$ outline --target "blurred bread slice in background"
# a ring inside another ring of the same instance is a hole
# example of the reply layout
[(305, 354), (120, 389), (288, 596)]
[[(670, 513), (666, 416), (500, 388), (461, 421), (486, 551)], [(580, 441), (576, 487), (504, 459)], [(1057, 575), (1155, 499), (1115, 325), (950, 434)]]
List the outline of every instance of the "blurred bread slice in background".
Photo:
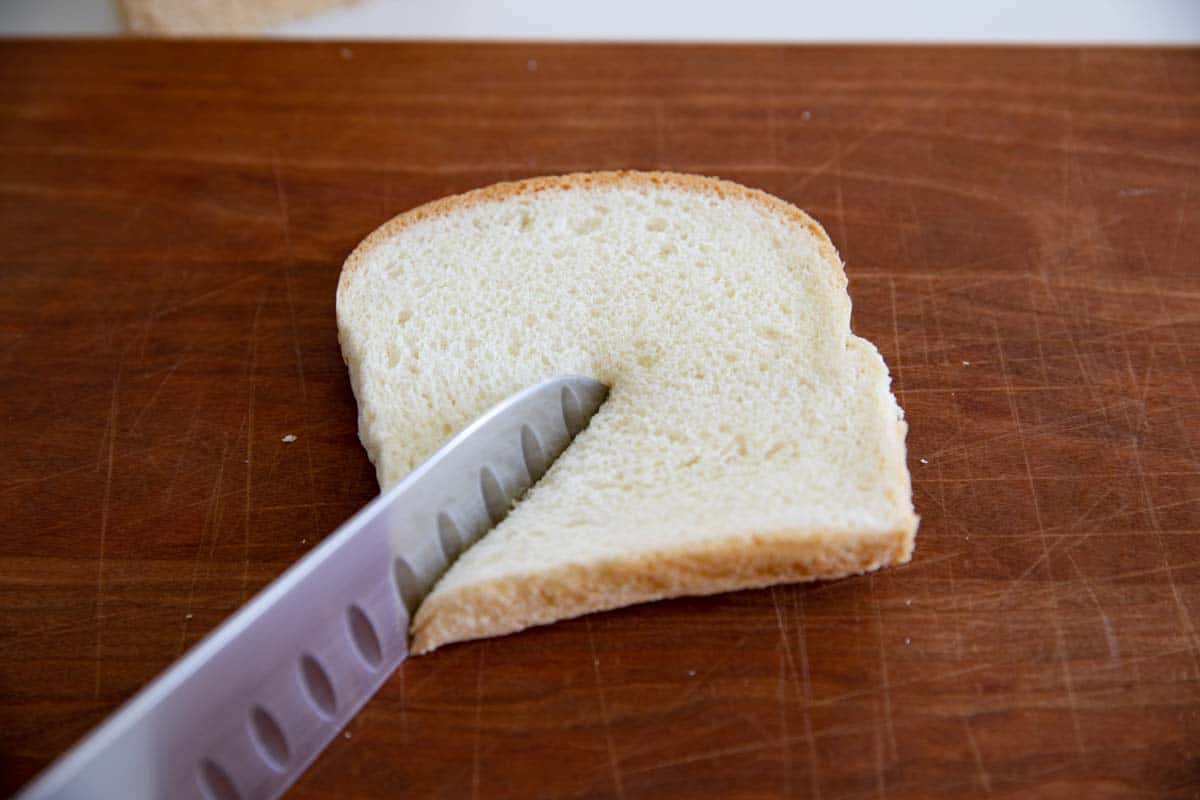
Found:
[(359, 0), (120, 0), (128, 29), (134, 33), (149, 35), (210, 36), (256, 34), (273, 25), (307, 16), (335, 7), (352, 4)]

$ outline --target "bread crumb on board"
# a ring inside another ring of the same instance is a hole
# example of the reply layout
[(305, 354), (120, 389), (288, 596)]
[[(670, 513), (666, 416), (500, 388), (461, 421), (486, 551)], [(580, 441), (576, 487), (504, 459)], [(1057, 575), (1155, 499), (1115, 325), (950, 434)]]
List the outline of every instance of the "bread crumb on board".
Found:
[(281, 437), (281, 442), (286, 443), (291, 443), (296, 441), (298, 437), (293, 434), (287, 434)]

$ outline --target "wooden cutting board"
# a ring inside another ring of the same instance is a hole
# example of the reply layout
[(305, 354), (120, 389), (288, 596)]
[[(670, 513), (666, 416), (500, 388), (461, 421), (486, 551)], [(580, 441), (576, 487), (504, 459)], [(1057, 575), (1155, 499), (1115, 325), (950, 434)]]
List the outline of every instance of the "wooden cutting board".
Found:
[(626, 798), (1019, 796), (1074, 797), (1200, 796), (1200, 50), (1097, 49), (172, 43), (144, 42), (0, 43), (0, 757), (1, 791), (12, 792), (376, 493), (336, 337), (333, 297), (341, 261), (361, 238), (392, 215), (431, 199), (503, 179), (587, 169), (659, 168), (719, 175), (783, 196), (821, 219), (848, 264), (856, 331), (879, 344), (910, 422), (909, 459), (922, 524), (913, 563), (863, 578), (652, 604), (443, 650), (407, 663), (292, 791), (295, 798), (612, 796)]

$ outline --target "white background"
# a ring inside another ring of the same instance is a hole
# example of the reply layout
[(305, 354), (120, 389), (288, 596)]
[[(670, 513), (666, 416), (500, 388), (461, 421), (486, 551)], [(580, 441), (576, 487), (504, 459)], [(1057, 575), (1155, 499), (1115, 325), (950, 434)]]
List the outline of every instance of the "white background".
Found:
[[(273, 29), (269, 35), (296, 37), (381, 38), (808, 41), (1200, 43), (1200, 0), (830, 0), (795, 2), (775, 0), (369, 0), (358, 5), (331, 11)], [(0, 35), (113, 35), (121, 33), (121, 20), (111, 0), (0, 0)]]

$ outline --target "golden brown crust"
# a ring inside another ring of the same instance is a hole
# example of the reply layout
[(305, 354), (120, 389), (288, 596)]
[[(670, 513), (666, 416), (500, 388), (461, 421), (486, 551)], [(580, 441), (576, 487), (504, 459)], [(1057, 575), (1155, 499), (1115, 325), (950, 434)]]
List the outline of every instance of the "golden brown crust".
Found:
[(394, 217), (367, 236), (346, 259), (342, 271), (342, 280), (357, 268), (368, 252), (409, 225), (481, 203), (501, 201), (549, 190), (565, 190), (607, 186), (667, 187), (714, 194), (723, 198), (736, 198), (752, 202), (771, 212), (800, 225), (816, 237), (823, 261), (841, 267), (840, 258), (829, 237), (818, 222), (799, 208), (770, 194), (723, 179), (675, 172), (601, 171), (537, 177), (511, 182), (499, 183), (429, 202)]
[(839, 578), (874, 570), (886, 565), (907, 563), (911, 559), (917, 522), (915, 516), (905, 526), (885, 533), (856, 535), (790, 532), (736, 538), (714, 543), (696, 543), (653, 553), (561, 567), (551, 571), (478, 583), (430, 599), (419, 608), (412, 627), (414, 653), (424, 653), (451, 642), (502, 635), (533, 626), (600, 611), (671, 597), (705, 595), (791, 582)]

